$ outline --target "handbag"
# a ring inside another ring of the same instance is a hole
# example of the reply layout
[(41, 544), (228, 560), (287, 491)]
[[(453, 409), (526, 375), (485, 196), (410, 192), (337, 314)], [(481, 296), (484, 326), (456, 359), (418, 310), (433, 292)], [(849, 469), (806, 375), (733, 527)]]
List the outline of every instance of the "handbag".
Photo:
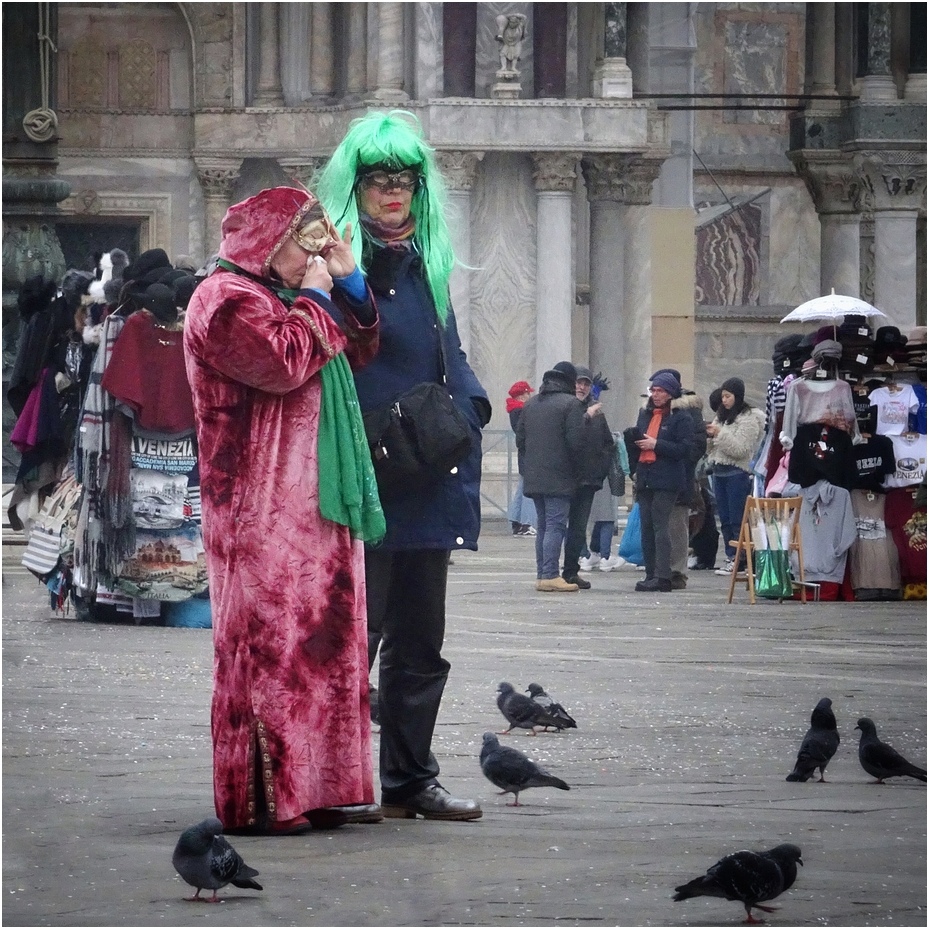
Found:
[(472, 445), (471, 426), (450, 395), (446, 386), (445, 351), (440, 339), (441, 361), (441, 382), (423, 382), (407, 390), (391, 404), (369, 411), (363, 415), (364, 429), (371, 453), (379, 493), (382, 499), (395, 499), (414, 492), (427, 483), (434, 483), (450, 472), (470, 453)]
[(607, 479), (611, 494), (614, 496), (625, 496), (625, 475), (622, 470), (618, 458), (618, 451), (614, 450), (614, 452), (611, 456)]
[(46, 500), (30, 531), (27, 545), (21, 561), (22, 565), (41, 578), (52, 572), (57, 565), (65, 545), (71, 541), (71, 537), (63, 540), (62, 530), (80, 499), (82, 488), (75, 480), (72, 475), (60, 482)]
[(780, 600), (792, 598), (793, 588), (789, 560), (789, 553), (782, 548), (780, 532), (775, 523), (772, 532), (767, 533), (768, 537), (775, 539), (777, 547), (761, 549), (755, 548), (754, 583), (755, 594), (760, 597)]

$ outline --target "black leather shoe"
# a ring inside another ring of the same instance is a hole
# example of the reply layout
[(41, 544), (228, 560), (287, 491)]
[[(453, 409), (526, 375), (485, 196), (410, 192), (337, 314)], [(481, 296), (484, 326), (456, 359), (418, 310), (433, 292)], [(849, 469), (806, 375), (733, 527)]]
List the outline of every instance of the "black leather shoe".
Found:
[(578, 586), (579, 589), (590, 589), (591, 585), (589, 581), (577, 574), (569, 576), (564, 576), (564, 580), (568, 583), (572, 583)]
[(416, 818), (417, 815), (427, 819), (461, 821), (475, 820), (482, 817), (482, 810), (475, 801), (454, 798), (438, 784), (431, 784), (405, 800), (382, 802), (383, 815), (387, 818)]
[(346, 817), (346, 822), (350, 824), (372, 824), (384, 821), (384, 813), (380, 805), (376, 803), (369, 804), (343, 805), (330, 808), (329, 809), (338, 813), (343, 813)]
[(659, 578), (653, 578), (638, 582), (635, 586), (635, 590), (641, 592), (669, 592), (673, 590), (671, 580)]

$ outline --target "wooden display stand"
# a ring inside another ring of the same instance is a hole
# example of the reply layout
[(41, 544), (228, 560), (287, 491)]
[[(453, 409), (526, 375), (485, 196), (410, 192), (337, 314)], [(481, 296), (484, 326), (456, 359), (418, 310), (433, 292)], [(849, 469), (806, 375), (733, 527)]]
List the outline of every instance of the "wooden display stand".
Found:
[[(800, 512), (803, 501), (802, 497), (777, 498), (755, 497), (749, 496), (746, 501), (738, 540), (733, 540), (728, 543), (736, 546), (728, 598), (728, 603), (732, 603), (736, 581), (745, 579), (751, 604), (756, 604), (754, 566), (753, 556), (756, 548), (752, 535), (752, 527), (760, 522), (764, 527), (773, 519), (777, 527), (789, 526), (787, 544), (782, 547), (789, 552), (796, 552), (799, 565), (799, 581), (795, 580), (793, 586), (799, 588), (801, 601), (807, 602), (807, 585), (804, 578), (803, 557), (799, 523)], [(746, 560), (746, 571), (742, 573), (736, 570), (744, 553)]]

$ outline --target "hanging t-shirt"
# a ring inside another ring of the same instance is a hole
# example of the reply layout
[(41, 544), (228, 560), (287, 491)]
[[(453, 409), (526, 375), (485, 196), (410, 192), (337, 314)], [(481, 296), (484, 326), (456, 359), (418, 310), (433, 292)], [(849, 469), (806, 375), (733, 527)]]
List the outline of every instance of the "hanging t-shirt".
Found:
[(892, 592), (898, 599), (901, 580), (899, 558), (895, 543), (885, 525), (885, 495), (862, 490), (856, 490), (850, 495), (856, 524), (856, 539), (850, 550), (851, 581), (856, 593), (860, 590), (883, 591), (889, 596)]
[(859, 429), (862, 434), (873, 434), (875, 430), (876, 411), (872, 406), (872, 402), (870, 398), (870, 392), (865, 388), (852, 388), (852, 397), (855, 414)]
[(894, 448), (895, 468), (893, 474), (888, 474), (883, 484), (884, 488), (893, 488), (906, 487), (923, 482), (926, 478), (927, 436), (913, 433), (890, 436)]
[(885, 478), (896, 471), (896, 461), (893, 442), (890, 437), (879, 435), (872, 435), (866, 443), (852, 448), (856, 473), (854, 487), (864, 490), (876, 491), (882, 488)]
[(911, 412), (910, 419), (910, 430), (925, 435), (927, 432), (927, 412), (926, 408), (927, 394), (927, 389), (925, 384), (912, 384), (914, 393), (917, 399), (918, 406), (915, 412)]
[(854, 446), (848, 433), (836, 428), (816, 423), (798, 425), (789, 459), (788, 480), (802, 487), (808, 487), (823, 479), (836, 486), (850, 490), (856, 485), (857, 475), (853, 450), (864, 446)]
[(876, 425), (875, 432), (882, 435), (899, 435), (907, 431), (910, 413), (916, 412), (919, 406), (918, 401), (911, 385), (907, 384), (893, 387), (881, 387), (872, 391), (870, 395), (871, 404), (876, 407)]
[(885, 523), (895, 542), (900, 562), (901, 579), (904, 584), (912, 584), (925, 583), (927, 578), (927, 522), (925, 505), (917, 506), (915, 501), (916, 491), (900, 488), (889, 491), (886, 496), (885, 507)]

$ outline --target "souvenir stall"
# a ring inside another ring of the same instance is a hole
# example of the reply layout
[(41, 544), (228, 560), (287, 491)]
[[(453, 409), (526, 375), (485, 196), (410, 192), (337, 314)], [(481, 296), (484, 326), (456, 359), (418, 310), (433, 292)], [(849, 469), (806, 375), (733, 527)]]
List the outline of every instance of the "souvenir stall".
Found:
[[(50, 587), (55, 605), (63, 611), (73, 602), (82, 618), (123, 619), (155, 624), (209, 626), (209, 608), (206, 573), (200, 527), (199, 486), (192, 400), (184, 368), (182, 314), (197, 282), (190, 273), (172, 268), (165, 253), (159, 249), (145, 253), (122, 272), (124, 276), (93, 312), (95, 345), (88, 361), (84, 392), (70, 433), (74, 469), (55, 484), (39, 516), (40, 532), (30, 534), (24, 563)], [(35, 550), (44, 545), (45, 559), (34, 561)], [(56, 565), (47, 568), (54, 553)]]
[(829, 307), (822, 309), (827, 298), (819, 298), (818, 316), (805, 317), (796, 310), (782, 321), (829, 318), (829, 323), (799, 342), (809, 346), (809, 358), (802, 362), (799, 374), (788, 376), (779, 440), (784, 452), (770, 476), (764, 475), (766, 496), (803, 496), (800, 520), (806, 581), (818, 583), (821, 599), (868, 600), (926, 599), (926, 328), (920, 326), (905, 334), (893, 325), (872, 326), (872, 320), (884, 314), (859, 300), (833, 295)]

